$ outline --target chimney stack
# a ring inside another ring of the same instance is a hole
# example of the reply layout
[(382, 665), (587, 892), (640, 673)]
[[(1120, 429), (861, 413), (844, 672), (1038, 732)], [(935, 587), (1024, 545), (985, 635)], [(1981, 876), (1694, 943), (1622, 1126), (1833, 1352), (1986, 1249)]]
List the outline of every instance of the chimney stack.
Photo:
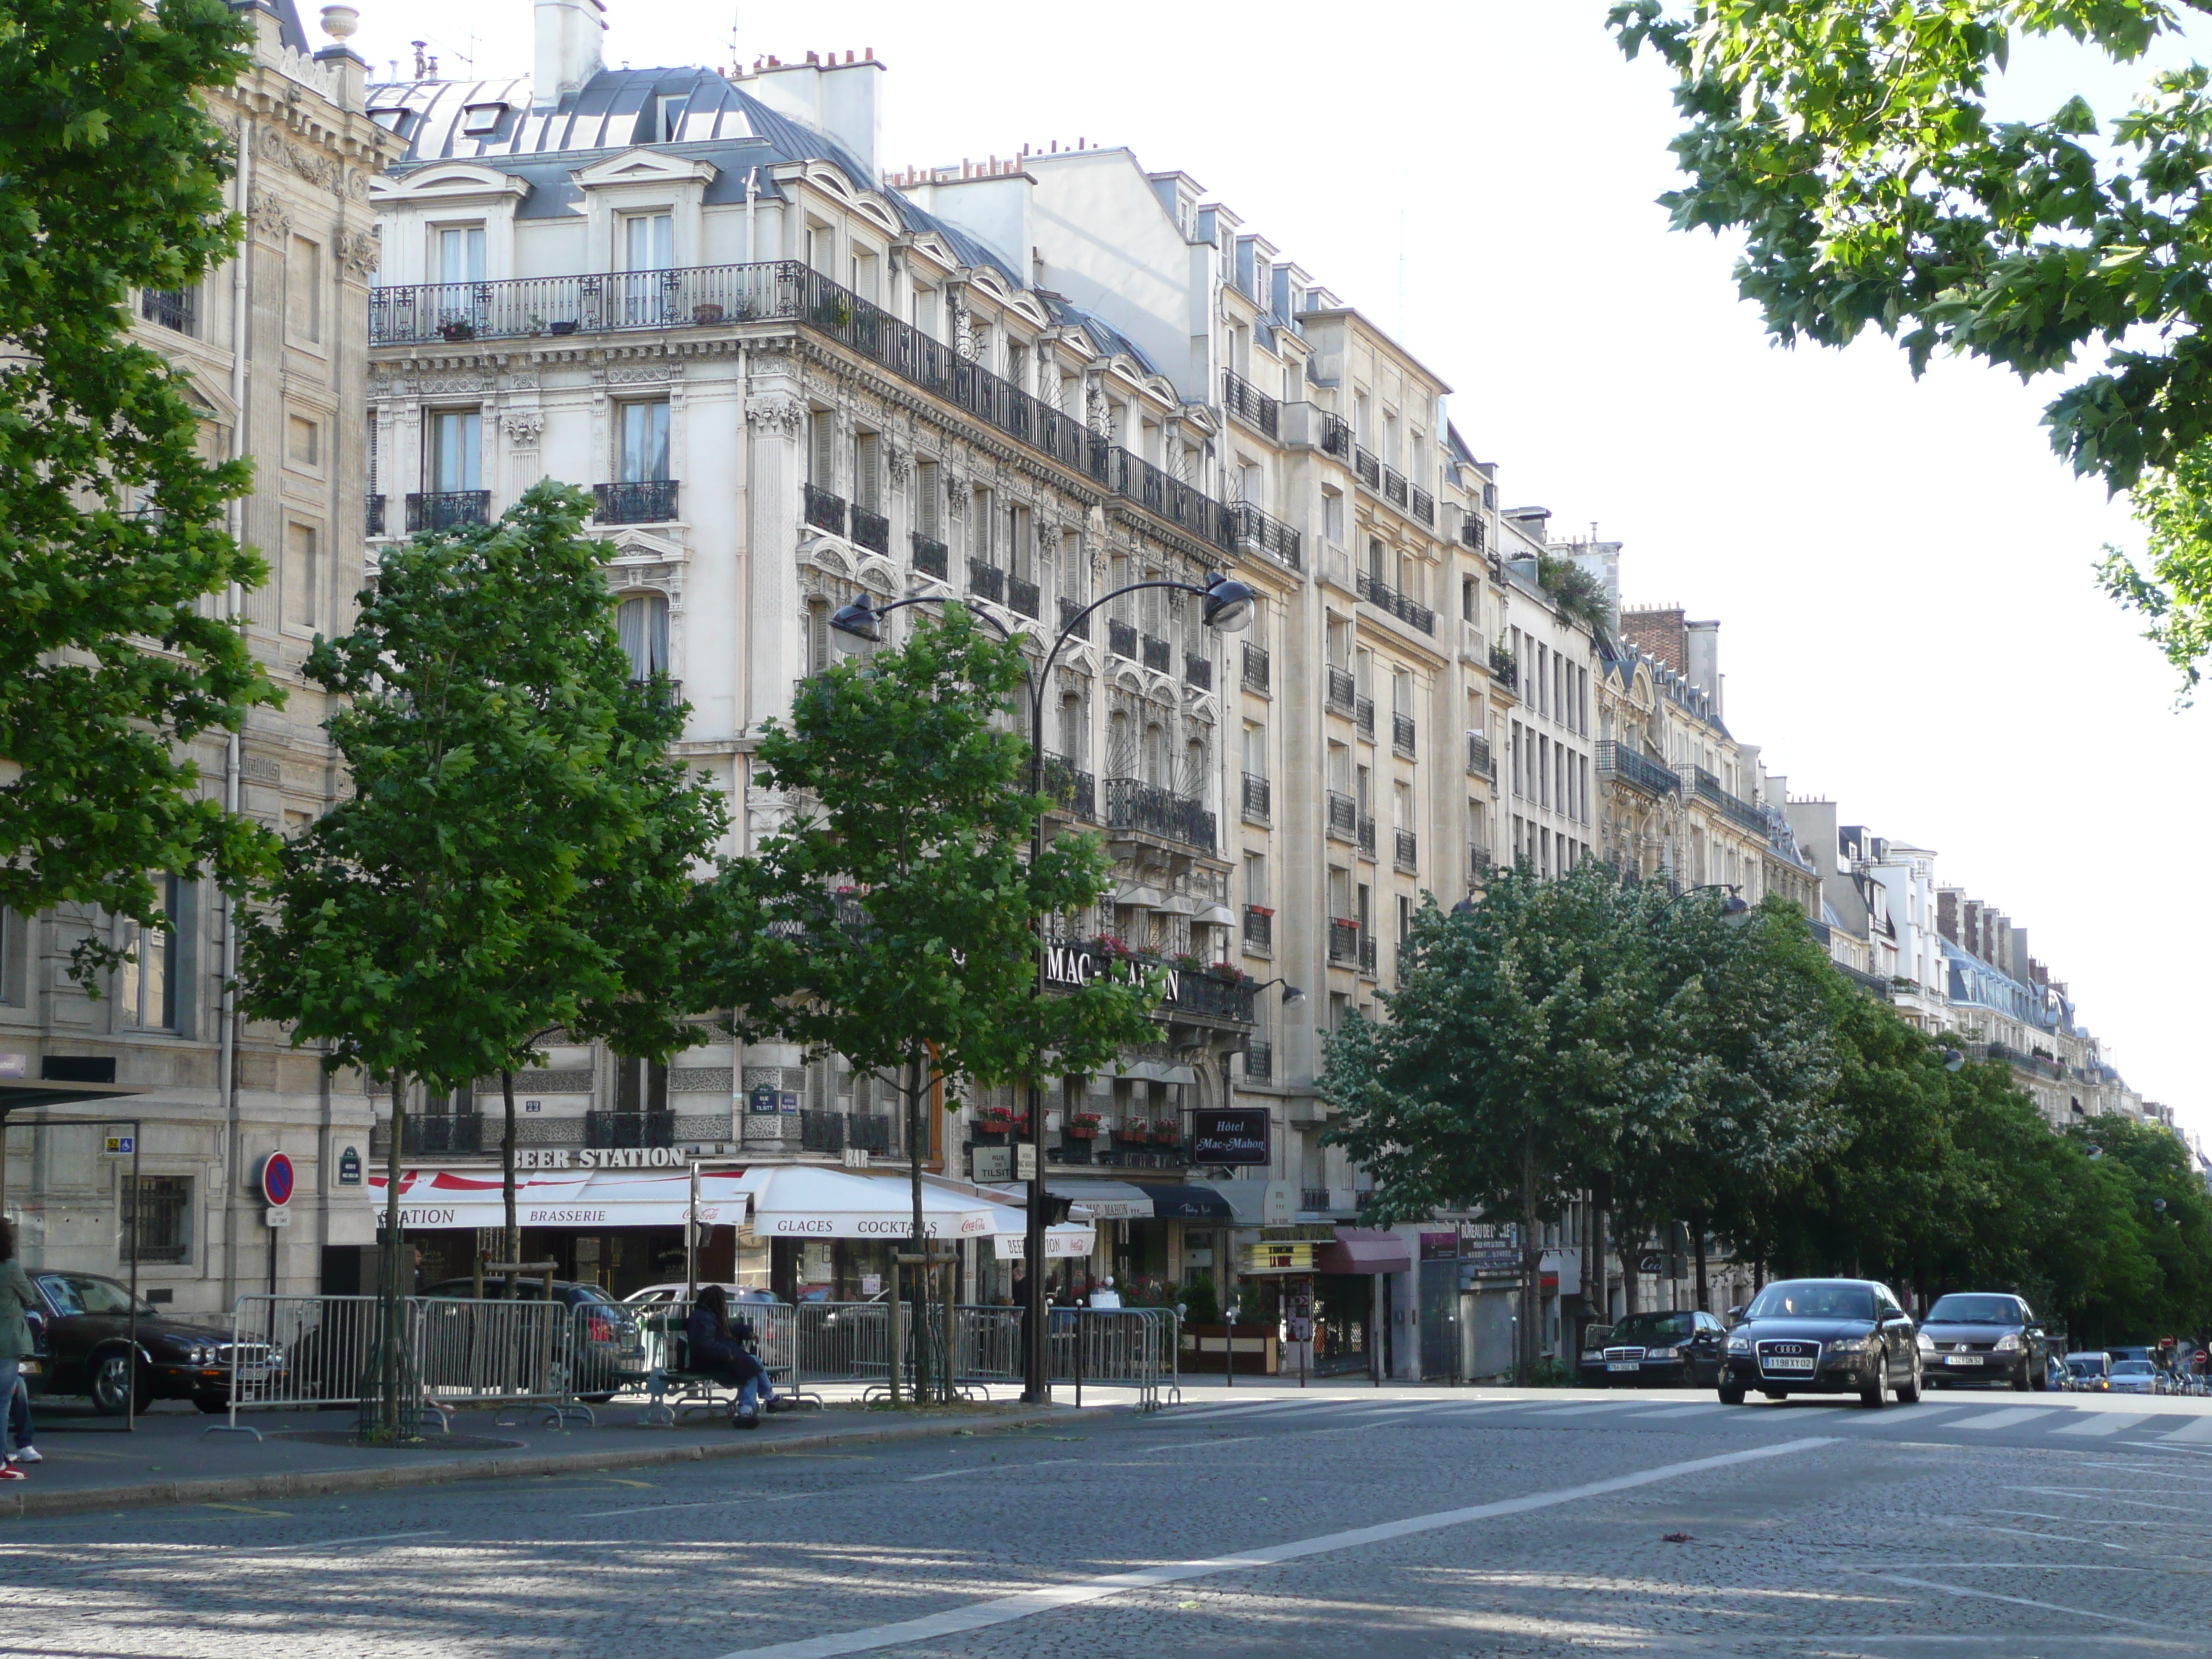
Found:
[(532, 84), (533, 106), (540, 110), (549, 109), (577, 93), (603, 67), (602, 46), (605, 28), (604, 0), (535, 0), (535, 64)]

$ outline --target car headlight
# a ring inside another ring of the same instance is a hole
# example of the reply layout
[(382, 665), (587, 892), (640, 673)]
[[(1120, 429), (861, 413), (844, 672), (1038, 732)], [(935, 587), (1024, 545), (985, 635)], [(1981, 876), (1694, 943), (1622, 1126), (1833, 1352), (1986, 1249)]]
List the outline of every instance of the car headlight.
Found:
[(1752, 1339), (1747, 1330), (1739, 1329), (1729, 1334), (1727, 1342), (1727, 1351), (1731, 1353), (1750, 1353), (1753, 1350)]
[(1936, 1344), (1924, 1330), (1916, 1334), (1916, 1343), (1920, 1352), (1924, 1354), (1931, 1354), (1936, 1352)]
[(1825, 1345), (1827, 1353), (1838, 1356), (1853, 1356), (1863, 1354), (1869, 1347), (1869, 1339), (1863, 1338), (1834, 1340)]
[(1994, 1344), (1993, 1352), (2002, 1353), (2009, 1353), (2020, 1352), (2023, 1345), (2020, 1334), (2016, 1333), (2007, 1333)]
[(1647, 1359), (1659, 1361), (1668, 1361), (1676, 1358), (1678, 1351), (1674, 1346), (1648, 1347), (1644, 1357)]

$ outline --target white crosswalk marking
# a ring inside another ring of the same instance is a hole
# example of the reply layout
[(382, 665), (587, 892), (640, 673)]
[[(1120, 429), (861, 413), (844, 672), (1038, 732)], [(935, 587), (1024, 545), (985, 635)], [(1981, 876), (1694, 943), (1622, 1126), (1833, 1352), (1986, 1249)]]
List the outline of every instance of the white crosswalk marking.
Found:
[(1732, 1409), (1712, 1403), (1700, 1403), (1673, 1406), (1633, 1413), (1638, 1419), (1667, 1419), (1708, 1415)]
[(2212, 1441), (2212, 1414), (2197, 1418), (2183, 1427), (2161, 1436), (2161, 1440), (2168, 1442), (2195, 1443)]
[(2056, 1433), (2074, 1436), (2109, 1436), (2131, 1426), (2148, 1420), (2148, 1414), (2099, 1413), (2084, 1415), (2083, 1420), (2055, 1429)]
[(1950, 1428), (1990, 1431), (2009, 1427), (2049, 1415), (2054, 1407), (2013, 1407), (1991, 1412), (1946, 1425)]
[(1633, 1401), (1609, 1401), (1559, 1406), (1544, 1406), (1537, 1407), (1534, 1413), (1547, 1416), (1571, 1416), (1620, 1411), (1632, 1407), (1640, 1402)]

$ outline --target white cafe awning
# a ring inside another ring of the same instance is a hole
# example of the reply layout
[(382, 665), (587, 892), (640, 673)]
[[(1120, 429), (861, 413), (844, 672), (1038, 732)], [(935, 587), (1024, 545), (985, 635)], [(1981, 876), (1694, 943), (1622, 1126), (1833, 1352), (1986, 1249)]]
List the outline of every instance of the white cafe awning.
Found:
[(1124, 1064), (1118, 1068), (1115, 1075), (1127, 1079), (1188, 1085), (1196, 1084), (1197, 1075), (1194, 1068), (1188, 1065), (1174, 1065), (1152, 1061), (1136, 1061)]
[[(1155, 1211), (1151, 1195), (1133, 1183), (1107, 1180), (1092, 1181), (1055, 1175), (1048, 1178), (1045, 1188), (1051, 1196), (1068, 1200), (1078, 1208), (1072, 1212), (1072, 1218), (1098, 1220), (1152, 1218)], [(993, 1183), (990, 1190), (1001, 1194), (1018, 1206), (1024, 1202), (1025, 1190), (1021, 1185)]]
[[(789, 1165), (760, 1169), (761, 1186), (753, 1200), (754, 1231), (758, 1237), (876, 1239), (893, 1242), (911, 1237), (913, 1221), (912, 1194), (907, 1177), (876, 1178), (818, 1166)], [(941, 1240), (991, 1236), (995, 1231), (994, 1214), (1001, 1206), (981, 1196), (970, 1197), (925, 1182), (922, 1190), (922, 1224), (927, 1237)]]

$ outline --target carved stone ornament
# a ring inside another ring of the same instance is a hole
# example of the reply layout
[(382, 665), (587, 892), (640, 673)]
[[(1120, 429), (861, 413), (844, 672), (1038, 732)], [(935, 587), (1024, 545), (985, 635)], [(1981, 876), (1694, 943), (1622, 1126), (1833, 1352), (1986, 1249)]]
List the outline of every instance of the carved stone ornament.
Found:
[(787, 439), (797, 439), (804, 428), (805, 410), (797, 400), (787, 398), (774, 398), (757, 400), (749, 404), (745, 413), (749, 424), (778, 431)]
[(365, 280), (377, 270), (380, 263), (380, 228), (373, 227), (366, 231), (352, 233), (340, 231), (334, 239), (336, 256), (343, 268), (350, 275)]
[(505, 417), (505, 433), (509, 442), (519, 448), (535, 447), (538, 444), (544, 428), (544, 421), (542, 413), (533, 410), (519, 410), (508, 413)]
[(249, 222), (257, 233), (267, 238), (281, 240), (289, 231), (291, 222), (289, 210), (281, 199), (272, 192), (257, 188), (251, 192), (248, 208)]
[(672, 365), (664, 364), (651, 367), (611, 368), (605, 372), (606, 383), (612, 385), (632, 385), (666, 383), (679, 377), (678, 370)]
[(888, 447), (888, 464), (890, 478), (894, 487), (904, 488), (909, 479), (912, 464), (912, 453), (908, 449), (894, 445)]

